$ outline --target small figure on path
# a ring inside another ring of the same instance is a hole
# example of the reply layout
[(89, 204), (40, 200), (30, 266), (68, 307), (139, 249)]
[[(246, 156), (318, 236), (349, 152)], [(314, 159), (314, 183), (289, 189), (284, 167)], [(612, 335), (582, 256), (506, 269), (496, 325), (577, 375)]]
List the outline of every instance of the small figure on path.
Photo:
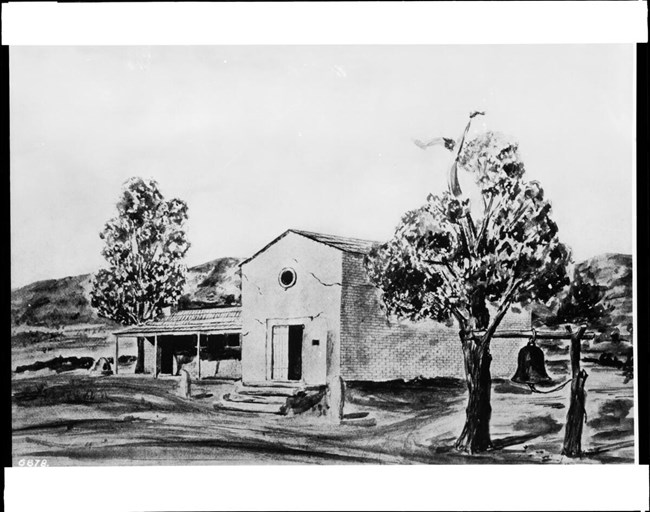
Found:
[(179, 386), (178, 391), (180, 396), (184, 398), (191, 398), (191, 377), (189, 372), (185, 369), (181, 369), (179, 373), (180, 377)]

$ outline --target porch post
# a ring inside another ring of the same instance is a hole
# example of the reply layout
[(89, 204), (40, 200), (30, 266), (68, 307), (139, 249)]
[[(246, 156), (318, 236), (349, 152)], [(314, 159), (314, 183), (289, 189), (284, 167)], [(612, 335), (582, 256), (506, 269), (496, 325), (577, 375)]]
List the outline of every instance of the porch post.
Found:
[(200, 379), (201, 377), (201, 372), (200, 351), (200, 333), (196, 333), (197, 337), (197, 378)]
[(115, 334), (115, 348), (114, 369), (114, 374), (117, 375), (118, 373), (118, 368), (119, 348), (119, 336)]
[(158, 344), (158, 338), (157, 334), (154, 334), (154, 378), (157, 378), (159, 373), (159, 363)]

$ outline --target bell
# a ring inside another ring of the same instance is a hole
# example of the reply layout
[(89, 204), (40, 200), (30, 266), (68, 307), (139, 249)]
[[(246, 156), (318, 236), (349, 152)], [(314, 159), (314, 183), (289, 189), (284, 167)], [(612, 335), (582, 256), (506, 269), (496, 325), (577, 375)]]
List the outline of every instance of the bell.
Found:
[(518, 358), (518, 366), (515, 375), (510, 379), (514, 382), (531, 385), (549, 382), (552, 380), (548, 375), (545, 368), (544, 353), (535, 343), (535, 336), (519, 351)]

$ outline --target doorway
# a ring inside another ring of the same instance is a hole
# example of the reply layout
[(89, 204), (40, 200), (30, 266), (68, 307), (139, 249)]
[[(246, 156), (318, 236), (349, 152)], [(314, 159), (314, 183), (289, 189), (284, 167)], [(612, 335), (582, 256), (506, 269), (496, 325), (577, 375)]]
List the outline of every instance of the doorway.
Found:
[(173, 348), (169, 340), (159, 340), (160, 360), (160, 374), (173, 374), (173, 361), (174, 357), (173, 352)]
[(271, 380), (286, 380), (297, 381), (302, 379), (302, 350), (304, 325), (277, 325), (272, 327), (271, 373)]

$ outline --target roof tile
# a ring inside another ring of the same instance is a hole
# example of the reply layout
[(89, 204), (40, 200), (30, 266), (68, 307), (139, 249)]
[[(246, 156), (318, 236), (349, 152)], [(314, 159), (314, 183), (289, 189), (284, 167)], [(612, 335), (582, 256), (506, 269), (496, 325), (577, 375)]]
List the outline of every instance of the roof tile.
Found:
[(230, 307), (228, 308), (219, 308), (188, 310), (178, 311), (161, 320), (137, 326), (131, 326), (113, 333), (120, 335), (143, 335), (161, 333), (185, 333), (189, 334), (199, 332), (205, 333), (214, 332), (224, 332), (237, 333), (241, 332), (241, 307)]
[(380, 245), (381, 242), (337, 236), (294, 229), (289, 229), (248, 258), (239, 263), (239, 266), (242, 266), (255, 258), (290, 233), (294, 233), (345, 252), (361, 254), (367, 254), (376, 246)]

